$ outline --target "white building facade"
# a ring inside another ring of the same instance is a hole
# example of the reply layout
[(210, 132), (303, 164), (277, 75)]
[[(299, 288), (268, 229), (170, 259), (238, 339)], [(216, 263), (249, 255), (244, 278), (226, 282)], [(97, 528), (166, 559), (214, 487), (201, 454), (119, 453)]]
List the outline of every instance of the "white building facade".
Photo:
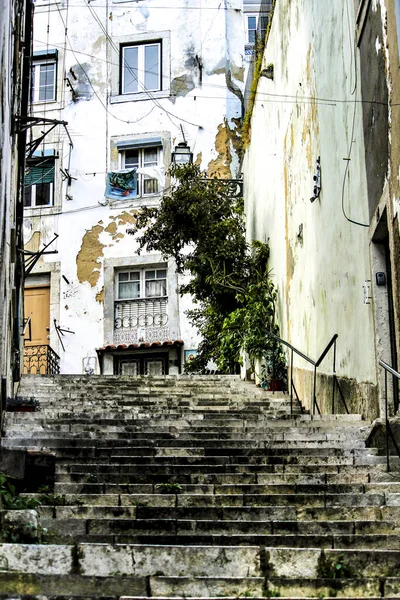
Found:
[[(184, 312), (191, 306), (191, 298), (179, 296), (178, 287), (183, 280), (176, 272), (173, 261), (156, 254), (137, 253), (136, 238), (128, 233), (141, 206), (157, 206), (170, 183), (168, 172), (176, 144), (187, 143), (195, 161), (210, 177), (237, 178), (239, 169), (240, 122), (243, 112), (245, 33), (242, 0), (226, 0), (218, 4), (213, 0), (170, 0), (167, 7), (159, 0), (134, 1), (106, 0), (66, 0), (59, 2), (36, 0), (32, 76), (32, 116), (49, 120), (32, 129), (32, 140), (40, 140), (27, 162), (24, 219), (25, 249), (34, 253), (43, 251), (25, 281), (25, 316), (32, 319), (31, 337), (25, 341), (25, 372), (45, 373), (59, 368), (62, 373), (119, 373), (134, 374), (178, 373), (184, 369), (185, 357), (195, 351), (199, 341)], [(118, 198), (105, 197), (107, 174), (136, 169), (136, 183)]]

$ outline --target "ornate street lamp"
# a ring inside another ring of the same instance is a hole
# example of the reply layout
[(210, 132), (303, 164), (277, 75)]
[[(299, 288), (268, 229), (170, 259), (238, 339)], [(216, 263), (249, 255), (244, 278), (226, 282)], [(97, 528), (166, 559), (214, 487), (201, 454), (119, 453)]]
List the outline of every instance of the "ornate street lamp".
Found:
[(175, 148), (174, 152), (172, 154), (172, 162), (174, 165), (178, 165), (191, 164), (193, 161), (193, 154), (190, 149), (186, 142), (180, 142)]
[[(208, 186), (216, 186), (225, 189), (233, 198), (243, 197), (243, 179), (229, 179), (205, 178), (202, 180), (207, 183)], [(182, 165), (191, 164), (193, 161), (193, 154), (185, 140), (182, 142), (178, 143), (172, 155), (172, 164), (177, 165)]]

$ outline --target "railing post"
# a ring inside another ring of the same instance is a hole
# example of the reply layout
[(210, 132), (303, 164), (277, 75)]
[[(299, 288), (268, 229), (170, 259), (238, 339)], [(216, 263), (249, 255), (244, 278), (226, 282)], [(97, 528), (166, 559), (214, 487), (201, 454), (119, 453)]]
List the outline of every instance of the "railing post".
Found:
[(292, 416), (293, 410), (293, 353), (293, 347), (291, 350), (291, 355), (290, 374), (290, 413)]
[(313, 409), (312, 413), (314, 417), (315, 414), (316, 396), (316, 380), (317, 368), (318, 367), (314, 366), (314, 370), (313, 387)]
[(333, 360), (333, 373), (332, 394), (332, 415), (336, 414), (335, 413), (335, 394), (336, 374), (336, 339), (334, 343)]
[(387, 467), (387, 472), (390, 472), (390, 468), (389, 447), (389, 430), (388, 407), (387, 382), (387, 371), (385, 368), (385, 425), (386, 441), (386, 445)]

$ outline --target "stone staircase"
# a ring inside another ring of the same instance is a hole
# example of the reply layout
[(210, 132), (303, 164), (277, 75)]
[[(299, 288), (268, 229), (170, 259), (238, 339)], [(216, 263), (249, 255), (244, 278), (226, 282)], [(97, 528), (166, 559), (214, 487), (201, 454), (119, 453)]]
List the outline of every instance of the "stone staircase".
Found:
[(55, 453), (56, 467), (54, 490), (32, 494), (43, 502), (37, 510), (48, 535), (46, 544), (0, 544), (0, 598), (63, 599), (194, 598), (320, 598), (324, 597), (363, 598), (400, 597), (400, 463), (392, 457), (393, 472), (387, 474), (385, 458), (364, 445), (370, 426), (357, 415), (314, 417), (295, 408), (291, 416), (288, 395), (267, 393), (233, 376), (195, 376), (136, 378), (105, 376), (24, 377), (19, 395), (39, 399), (41, 410), (33, 413), (7, 413), (1, 446)]

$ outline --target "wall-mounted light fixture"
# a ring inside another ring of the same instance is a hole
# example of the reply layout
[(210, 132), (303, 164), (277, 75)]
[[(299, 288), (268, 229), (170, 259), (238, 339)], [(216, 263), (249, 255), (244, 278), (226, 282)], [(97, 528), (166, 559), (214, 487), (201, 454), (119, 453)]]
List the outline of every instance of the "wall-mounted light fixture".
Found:
[(190, 150), (190, 148), (185, 141), (177, 144), (173, 153), (172, 154), (172, 163), (175, 165), (191, 164), (193, 161), (193, 154)]
[(386, 276), (384, 272), (377, 272), (376, 275), (376, 285), (379, 286), (385, 286), (386, 284)]
[(314, 202), (320, 195), (321, 189), (321, 166), (320, 155), (317, 159), (316, 164), (316, 171), (314, 177), (313, 175), (314, 186), (313, 191), (313, 195), (310, 199), (310, 202)]

